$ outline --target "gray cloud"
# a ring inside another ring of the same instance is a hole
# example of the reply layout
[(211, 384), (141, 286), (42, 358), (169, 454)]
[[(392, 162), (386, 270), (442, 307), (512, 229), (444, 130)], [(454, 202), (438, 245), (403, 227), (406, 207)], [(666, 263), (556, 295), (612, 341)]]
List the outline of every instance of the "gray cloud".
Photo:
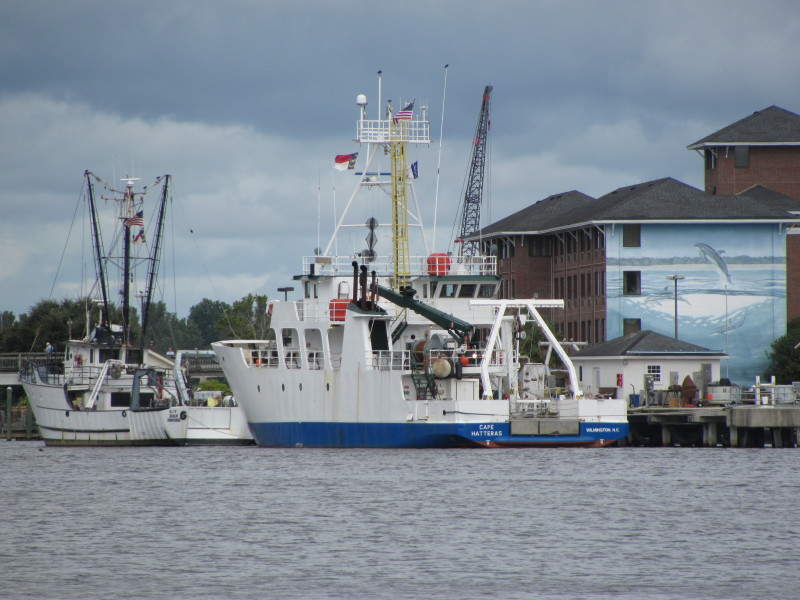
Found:
[[(353, 142), (356, 93), (368, 94), (372, 114), (377, 113), (377, 70), (383, 70), (383, 100), (416, 97), (430, 106), (433, 133), (440, 132), (444, 66), (449, 63), (436, 236), (437, 244), (447, 243), (461, 193), (483, 85), (493, 84), (491, 145), (485, 218), (497, 219), (547, 195), (575, 188), (596, 196), (623, 185), (669, 175), (696, 186), (701, 184), (702, 162), (686, 145), (754, 111), (775, 104), (798, 112), (799, 75), (790, 62), (800, 40), (800, 7), (791, 0), (642, 2), (518, 1), (491, 3), (452, 0), (396, 3), (308, 1), (289, 3), (238, 0), (222, 3), (209, 0), (119, 2), (37, 0), (0, 6), (0, 198), (4, 212), (0, 227), (0, 309), (21, 313), (49, 294), (86, 168), (109, 180), (129, 171), (147, 180), (168, 171), (174, 178), (175, 283), (168, 277), (164, 287), (178, 290), (177, 310), (182, 317), (202, 296), (232, 301), (250, 292), (273, 294), (299, 269), (299, 257), (327, 241), (335, 214), (349, 195), (352, 178), (331, 172), (332, 155), (360, 150)], [(438, 147), (412, 150), (422, 173), (417, 189), (429, 229), (433, 221)], [(55, 284), (55, 296), (77, 293), (77, 271)]]

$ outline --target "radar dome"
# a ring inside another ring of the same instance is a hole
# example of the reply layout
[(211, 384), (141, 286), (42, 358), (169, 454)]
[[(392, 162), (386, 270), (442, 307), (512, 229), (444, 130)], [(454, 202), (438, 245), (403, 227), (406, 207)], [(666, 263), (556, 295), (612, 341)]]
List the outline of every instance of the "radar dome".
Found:
[(367, 104), (367, 99), (366, 95), (362, 94), (358, 94), (360, 95), (357, 95), (356, 104), (359, 106), (366, 106)]

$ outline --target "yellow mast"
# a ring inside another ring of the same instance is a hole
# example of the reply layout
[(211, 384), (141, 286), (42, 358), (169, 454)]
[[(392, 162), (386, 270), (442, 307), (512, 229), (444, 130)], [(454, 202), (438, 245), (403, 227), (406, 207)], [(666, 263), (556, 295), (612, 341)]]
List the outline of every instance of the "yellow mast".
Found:
[(408, 285), (410, 276), (408, 224), (407, 177), (406, 144), (406, 120), (397, 120), (390, 123), (391, 130), (389, 148), (391, 167), (392, 236), (394, 276), (392, 282), (392, 289), (398, 292)]

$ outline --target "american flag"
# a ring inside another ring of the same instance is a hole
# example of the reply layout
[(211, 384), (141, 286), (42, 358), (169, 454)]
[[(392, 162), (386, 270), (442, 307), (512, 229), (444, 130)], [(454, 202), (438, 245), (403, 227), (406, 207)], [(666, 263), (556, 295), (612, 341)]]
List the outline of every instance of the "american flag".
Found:
[(129, 228), (135, 226), (143, 227), (144, 223), (143, 216), (143, 211), (140, 211), (132, 217), (128, 218), (124, 221), (125, 226)]
[(413, 108), (414, 102), (412, 101), (403, 109), (397, 112), (393, 118), (393, 120), (395, 123), (401, 120), (411, 120), (412, 118)]

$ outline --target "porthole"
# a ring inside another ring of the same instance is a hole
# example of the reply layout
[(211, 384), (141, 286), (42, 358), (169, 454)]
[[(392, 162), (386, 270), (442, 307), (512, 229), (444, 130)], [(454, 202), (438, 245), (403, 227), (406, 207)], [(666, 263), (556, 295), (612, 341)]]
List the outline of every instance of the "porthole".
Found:
[(302, 383), (300, 383), (299, 386), (299, 390), (302, 391)]
[(328, 383), (326, 383), (326, 391), (330, 391), (330, 384)]
[(282, 384), (282, 391), (285, 391), (285, 384)]
[(257, 385), (257, 389), (260, 394), (261, 389), (260, 391), (260, 385), (261, 384)]

